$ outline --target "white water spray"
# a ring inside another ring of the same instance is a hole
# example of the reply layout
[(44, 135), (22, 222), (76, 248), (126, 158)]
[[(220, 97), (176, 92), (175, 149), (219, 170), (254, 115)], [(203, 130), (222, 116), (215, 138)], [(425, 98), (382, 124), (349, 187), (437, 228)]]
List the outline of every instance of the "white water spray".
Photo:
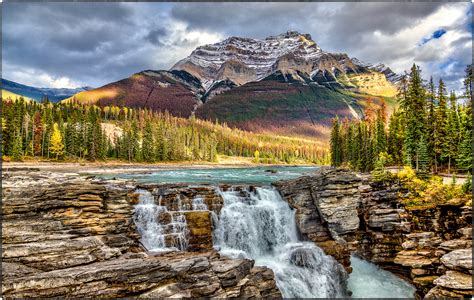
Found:
[(309, 242), (301, 242), (298, 237), (294, 213), (274, 188), (256, 188), (255, 192), (233, 190), (221, 192), (224, 202), (224, 206), (220, 213), (214, 238), (215, 245), (220, 248), (222, 254), (232, 257), (242, 257), (254, 259), (257, 265), (267, 266), (274, 271), (277, 283), (284, 297), (313, 298), (345, 297), (345, 284), (347, 275), (341, 265), (336, 262), (332, 257), (325, 255), (321, 249)]
[(192, 201), (192, 209), (195, 211), (207, 211), (208, 209), (208, 208), (204, 201), (204, 198), (200, 196), (196, 196)]
[[(186, 250), (188, 245), (188, 230), (185, 215), (181, 212), (169, 212), (165, 206), (155, 204), (154, 197), (148, 190), (140, 189), (136, 191), (139, 195), (139, 203), (135, 206), (133, 218), (134, 222), (141, 237), (141, 242), (148, 251), (162, 252), (160, 251)], [(159, 203), (161, 205), (161, 197)]]

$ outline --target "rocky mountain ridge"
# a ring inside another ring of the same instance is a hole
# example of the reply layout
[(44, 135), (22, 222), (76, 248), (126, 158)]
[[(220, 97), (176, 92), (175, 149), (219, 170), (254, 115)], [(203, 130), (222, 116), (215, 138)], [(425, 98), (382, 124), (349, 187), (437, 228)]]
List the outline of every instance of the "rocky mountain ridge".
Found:
[(278, 72), (289, 77), (286, 81), (298, 81), (304, 83), (315, 82), (332, 87), (343, 87), (337, 78), (349, 74), (368, 73), (375, 72), (382, 73), (394, 83), (399, 79), (399, 75), (392, 72), (389, 68), (382, 64), (374, 65), (364, 63), (343, 53), (332, 53), (323, 51), (319, 45), (313, 41), (309, 34), (304, 34), (294, 31), (289, 31), (282, 34), (261, 39), (257, 39), (237, 37), (231, 37), (221, 42), (201, 46), (194, 50), (191, 54), (174, 65), (171, 70), (184, 70), (200, 79), (205, 90), (209, 92), (217, 82), (229, 80), (238, 86), (253, 81), (258, 81)]

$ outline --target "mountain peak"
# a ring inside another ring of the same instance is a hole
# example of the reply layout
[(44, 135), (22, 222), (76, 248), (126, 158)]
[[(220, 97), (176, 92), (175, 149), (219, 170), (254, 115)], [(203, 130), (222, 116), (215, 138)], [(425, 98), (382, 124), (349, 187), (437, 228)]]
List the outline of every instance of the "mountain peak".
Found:
[(259, 39), (233, 36), (214, 44), (209, 44), (198, 47), (187, 57), (175, 64), (171, 69), (185, 71), (198, 79), (206, 92), (210, 91), (219, 82), (229, 81), (231, 85), (241, 85), (254, 81), (259, 81), (272, 75), (282, 78), (286, 81), (295, 81), (303, 83), (314, 82), (332, 87), (342, 86), (337, 79), (340, 75), (373, 72), (383, 73), (390, 81), (396, 82), (399, 77), (388, 68), (380, 65), (375, 66), (360, 61), (343, 53), (331, 53), (323, 51), (309, 34), (296, 31), (288, 31), (280, 34), (269, 36), (264, 39)]
[[(172, 70), (184, 70), (198, 78), (202, 81), (205, 89), (211, 87), (215, 81), (228, 79), (237, 83), (233, 78), (238, 77), (238, 84), (262, 79), (273, 73), (279, 64), (280, 59), (284, 58), (286, 62), (290, 56), (293, 60), (310, 64), (314, 62), (324, 53), (312, 39), (310, 34), (303, 34), (296, 31), (289, 31), (275, 36), (270, 36), (264, 39), (257, 39), (233, 36), (214, 44), (203, 45), (197, 48), (186, 58), (180, 61), (172, 67)], [(226, 67), (226, 72), (219, 72), (222, 66), (228, 61), (233, 61), (232, 66), (239, 66), (234, 72), (244, 71), (244, 74), (233, 74), (232, 68)], [(225, 79), (221, 74), (226, 74)]]
[(279, 34), (275, 36), (270, 36), (266, 38), (266, 40), (271, 39), (279, 39), (288, 38), (303, 37), (309, 40), (311, 40), (311, 35), (309, 34), (304, 34), (297, 31), (287, 31), (287, 32)]

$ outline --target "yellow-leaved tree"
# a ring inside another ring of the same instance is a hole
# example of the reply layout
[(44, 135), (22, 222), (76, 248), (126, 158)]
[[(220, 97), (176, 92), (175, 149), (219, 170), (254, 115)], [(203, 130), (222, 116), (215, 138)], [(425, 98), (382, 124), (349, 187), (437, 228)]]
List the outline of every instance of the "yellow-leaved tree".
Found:
[(50, 152), (54, 154), (56, 154), (56, 159), (57, 159), (64, 154), (64, 148), (63, 139), (57, 123), (54, 123), (53, 128), (53, 132), (51, 137), (50, 146)]

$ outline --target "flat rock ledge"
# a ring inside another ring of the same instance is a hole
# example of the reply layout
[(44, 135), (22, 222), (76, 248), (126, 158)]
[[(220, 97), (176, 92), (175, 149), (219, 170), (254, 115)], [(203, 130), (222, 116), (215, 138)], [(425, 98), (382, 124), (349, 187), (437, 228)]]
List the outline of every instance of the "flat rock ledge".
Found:
[(241, 259), (229, 259), (220, 257), (216, 252), (197, 253), (182, 252), (158, 256), (149, 256), (143, 253), (126, 254), (114, 259), (62, 269), (45, 272), (34, 270), (23, 270), (19, 273), (11, 273), (12, 268), (17, 270), (23, 267), (13, 263), (2, 264), (2, 270), (4, 274), (2, 293), (5, 297), (137, 297), (167, 298), (210, 297), (222, 298), (233, 297), (282, 297), (276, 286), (273, 271), (265, 267), (255, 267), (253, 260)]
[[(209, 239), (190, 247), (199, 252), (174, 252), (155, 254), (146, 252), (139, 242), (139, 236), (132, 220), (133, 208), (138, 200), (135, 182), (116, 180), (97, 180), (72, 174), (43, 172), (36, 170), (21, 169), (2, 174), (3, 217), (2, 236), (2, 296), (15, 298), (32, 297), (150, 297), (154, 298), (175, 297), (204, 297), (281, 298), (281, 294), (276, 285), (272, 270), (265, 267), (254, 266), (254, 261), (246, 259), (228, 259), (210, 249)], [(209, 236), (210, 228), (209, 213), (193, 216), (191, 230), (197, 236)]]

